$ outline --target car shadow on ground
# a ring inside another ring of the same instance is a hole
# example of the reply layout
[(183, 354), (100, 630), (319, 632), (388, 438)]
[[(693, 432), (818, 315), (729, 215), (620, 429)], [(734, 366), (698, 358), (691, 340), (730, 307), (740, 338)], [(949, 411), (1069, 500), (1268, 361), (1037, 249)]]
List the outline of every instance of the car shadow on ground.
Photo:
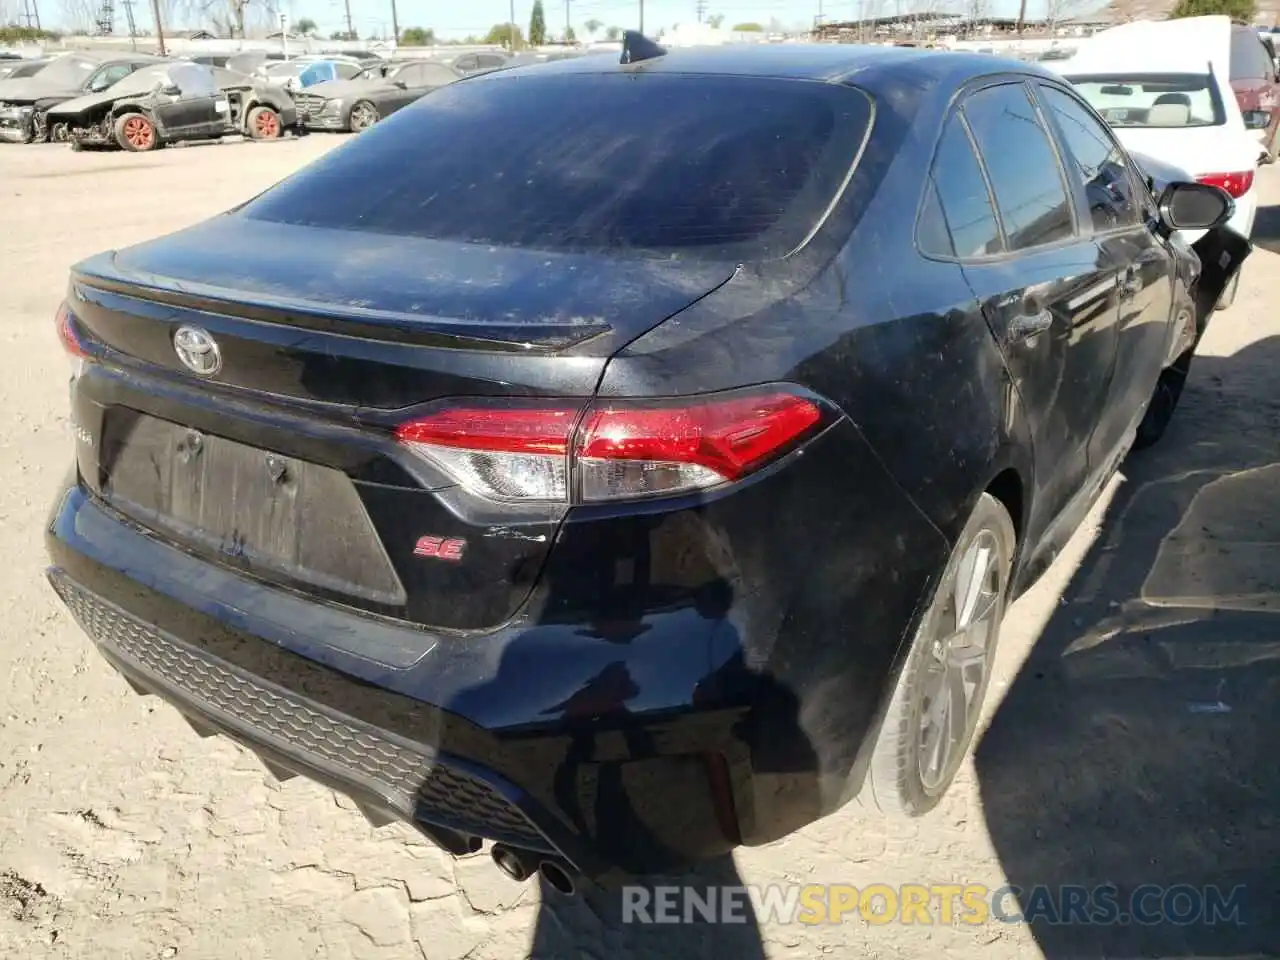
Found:
[[(1228, 357), (1197, 356), (1175, 423), (1157, 447), (1131, 456), (1097, 537), (975, 753), (987, 826), (1014, 893), (999, 908), (1008, 916), (1022, 912), (1046, 957), (1113, 956), (1232, 956), (1267, 951), (1280, 942), (1280, 914), (1271, 910), (1280, 884), (1280, 833), (1276, 829), (1280, 788), (1280, 377), (1280, 337), (1272, 337)], [(1280, 242), (1280, 212), (1268, 207), (1264, 235)], [(1060, 892), (1069, 885), (1095, 894)]]
[(1256, 247), (1275, 253), (1280, 253), (1280, 205), (1261, 206), (1257, 212), (1251, 239)]

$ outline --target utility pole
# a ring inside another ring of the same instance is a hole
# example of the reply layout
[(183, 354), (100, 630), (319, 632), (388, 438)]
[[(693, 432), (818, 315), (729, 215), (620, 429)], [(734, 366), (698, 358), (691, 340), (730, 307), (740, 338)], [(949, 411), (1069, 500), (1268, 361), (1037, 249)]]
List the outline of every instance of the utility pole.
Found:
[(354, 31), (350, 6), (350, 0), (344, 0), (345, 4), (345, 13), (347, 29), (346, 34), (346, 38), (350, 40), (354, 38)]
[(639, 32), (643, 34), (644, 32), (644, 0), (639, 0)]
[(570, 8), (571, 0), (565, 0), (565, 24), (566, 28), (565, 33), (565, 39), (567, 43), (570, 27)]
[(26, 25), (29, 29), (34, 28), (37, 32), (42, 30), (38, 8), (37, 0), (24, 0), (24, 11), (22, 15), (26, 22)]
[(131, 46), (131, 50), (136, 52), (137, 48), (137, 33), (136, 24), (133, 11), (134, 0), (123, 0), (123, 4), (126, 14), (126, 18), (129, 31)]
[(706, 0), (696, 0), (696, 12), (697, 22), (701, 24), (704, 20), (707, 4)]
[(508, 45), (513, 54), (516, 49), (516, 33), (517, 27), (515, 17), (515, 13), (514, 0), (510, 0), (509, 9), (509, 28)]
[(163, 57), (167, 55), (166, 50), (159, 0), (152, 0), (152, 7), (155, 24), (159, 55)]
[(399, 42), (400, 30), (398, 23), (398, 16), (396, 0), (391, 0), (391, 9), (392, 23), (394, 38), (394, 42), (398, 45)]

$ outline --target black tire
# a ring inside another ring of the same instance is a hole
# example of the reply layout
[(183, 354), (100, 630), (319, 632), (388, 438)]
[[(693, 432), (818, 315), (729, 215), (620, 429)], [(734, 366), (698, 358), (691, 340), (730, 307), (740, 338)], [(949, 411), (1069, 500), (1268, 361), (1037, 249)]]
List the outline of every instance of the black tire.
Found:
[[(954, 548), (912, 642), (872, 753), (869, 771), (859, 798), (863, 807), (892, 817), (918, 818), (936, 807), (953, 781), (971, 744), (988, 686), (1006, 604), (1016, 540), (1014, 525), (1003, 504), (986, 492), (979, 499)], [(964, 606), (975, 614), (970, 624), (981, 625), (981, 668), (953, 669), (979, 647), (978, 641), (953, 647), (952, 643), (961, 633), (941, 633), (962, 618), (963, 611), (957, 608), (956, 592), (962, 577), (972, 587), (981, 587), (975, 600), (971, 590)], [(932, 741), (946, 745), (946, 757), (927, 756), (926, 734), (936, 729), (933, 720), (945, 720), (949, 733)], [(958, 681), (965, 699), (960, 713), (939, 714), (951, 700)]]
[(158, 132), (150, 119), (141, 113), (133, 112), (126, 112), (117, 117), (113, 126), (114, 136), (118, 145), (124, 150), (132, 152), (148, 152), (156, 149), (160, 142)]
[(349, 114), (348, 125), (351, 132), (359, 133), (376, 123), (379, 118), (376, 106), (368, 100), (361, 100), (353, 104)]
[(260, 105), (255, 107), (247, 114), (245, 130), (248, 136), (253, 139), (266, 140), (273, 140), (283, 138), (284, 128), (279, 114), (269, 106)]
[(1180, 356), (1171, 366), (1162, 371), (1145, 414), (1137, 429), (1133, 449), (1142, 450), (1151, 447), (1163, 437), (1173, 417), (1185, 385), (1194, 352), (1194, 346)]
[(1241, 267), (1237, 269), (1235, 274), (1224, 289), (1215, 307), (1215, 310), (1225, 310), (1231, 307), (1234, 303), (1239, 287)]

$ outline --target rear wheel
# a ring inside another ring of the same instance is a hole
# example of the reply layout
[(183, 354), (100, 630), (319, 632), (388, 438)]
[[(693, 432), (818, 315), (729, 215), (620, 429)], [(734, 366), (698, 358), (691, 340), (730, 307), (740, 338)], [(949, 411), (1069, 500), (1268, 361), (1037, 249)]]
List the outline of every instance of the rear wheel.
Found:
[(1193, 348), (1186, 351), (1169, 367), (1162, 371), (1147, 409), (1138, 427), (1133, 446), (1135, 450), (1145, 449), (1157, 443), (1164, 435), (1172, 419), (1185, 384), (1194, 352)]
[(50, 126), (49, 131), (49, 142), (62, 143), (69, 141), (69, 125), (66, 123), (55, 123)]
[(279, 139), (282, 135), (283, 127), (278, 113), (270, 107), (258, 106), (251, 110), (247, 118), (246, 126), (249, 136), (254, 139)]
[(986, 492), (980, 498), (954, 548), (932, 600), (919, 625), (874, 748), (867, 779), (861, 797), (863, 805), (890, 815), (913, 818), (927, 813), (938, 804), (955, 777), (972, 741), (989, 681), (1008, 590), (1016, 539), (1013, 523), (1003, 504)]
[(376, 107), (368, 101), (358, 101), (352, 108), (349, 121), (349, 127), (353, 133), (358, 133), (375, 124), (379, 119)]
[(156, 149), (159, 140), (154, 124), (144, 115), (134, 112), (123, 114), (116, 119), (114, 126), (115, 139), (121, 148), (133, 152), (144, 152)]
[[(1162, 438), (1172, 419), (1185, 385), (1191, 363), (1205, 325), (1205, 319), (1199, 319), (1196, 325), (1195, 341), (1168, 367), (1161, 372), (1143, 417), (1137, 428), (1133, 449), (1140, 450), (1152, 446)], [(1193, 308), (1188, 305), (1182, 308), (1177, 318), (1177, 329), (1183, 329), (1190, 319), (1189, 313)]]

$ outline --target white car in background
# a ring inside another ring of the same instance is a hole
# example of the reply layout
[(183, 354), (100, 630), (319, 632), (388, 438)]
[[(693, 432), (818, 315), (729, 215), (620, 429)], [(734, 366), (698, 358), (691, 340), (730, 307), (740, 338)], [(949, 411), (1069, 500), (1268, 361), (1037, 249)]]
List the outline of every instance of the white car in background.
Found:
[[(1257, 135), (1248, 130), (1229, 82), (1230, 30), (1205, 29), (1206, 24), (1175, 20), (1158, 22), (1136, 22), (1109, 29), (1083, 42), (1070, 59), (1044, 64), (1062, 74), (1113, 129), (1129, 152), (1146, 155), (1192, 174), (1196, 180), (1222, 187), (1235, 199), (1235, 212), (1227, 226), (1249, 239), (1259, 203), (1255, 182), (1259, 156)], [(1238, 273), (1219, 300), (1219, 310), (1232, 304), (1238, 286)], [(1201, 234), (1193, 233), (1182, 238), (1192, 244)]]

